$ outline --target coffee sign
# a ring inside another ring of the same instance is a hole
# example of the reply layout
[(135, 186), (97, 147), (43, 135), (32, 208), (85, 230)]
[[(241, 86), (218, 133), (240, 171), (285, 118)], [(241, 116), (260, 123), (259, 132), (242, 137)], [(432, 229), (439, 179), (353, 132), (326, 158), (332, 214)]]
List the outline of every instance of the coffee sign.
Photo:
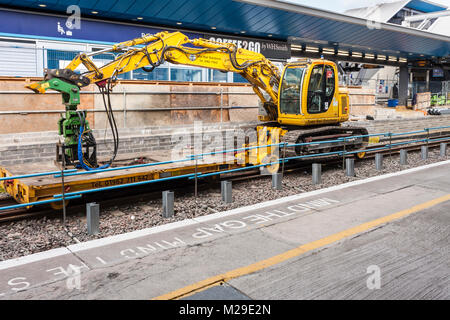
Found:
[(212, 41), (223, 43), (234, 43), (237, 47), (263, 54), (266, 58), (271, 59), (275, 59), (286, 60), (291, 57), (291, 50), (290, 45), (286, 42), (255, 39), (237, 37), (219, 36), (215, 36), (205, 35), (205, 39)]

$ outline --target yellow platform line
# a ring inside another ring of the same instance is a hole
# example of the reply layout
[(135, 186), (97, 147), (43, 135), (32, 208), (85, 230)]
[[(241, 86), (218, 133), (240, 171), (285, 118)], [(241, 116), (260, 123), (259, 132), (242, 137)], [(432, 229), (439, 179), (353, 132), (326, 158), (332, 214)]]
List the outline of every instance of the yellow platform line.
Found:
[(305, 253), (336, 242), (348, 237), (361, 233), (379, 226), (386, 223), (402, 218), (416, 212), (421, 211), (436, 205), (450, 200), (450, 194), (446, 195), (398, 212), (362, 224), (309, 243), (297, 247), (264, 260), (217, 275), (187, 286), (168, 293), (154, 298), (156, 300), (168, 300), (181, 298), (195, 293), (238, 277), (250, 274), (275, 265), (301, 255)]

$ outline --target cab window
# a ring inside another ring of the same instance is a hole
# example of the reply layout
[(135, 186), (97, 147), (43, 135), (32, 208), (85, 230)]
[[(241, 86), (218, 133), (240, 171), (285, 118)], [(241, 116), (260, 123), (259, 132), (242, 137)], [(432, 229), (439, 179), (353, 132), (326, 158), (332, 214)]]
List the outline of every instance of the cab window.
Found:
[(287, 114), (299, 114), (301, 106), (301, 84), (304, 68), (289, 68), (285, 70), (284, 76), (282, 82), (280, 96), (280, 112)]
[(307, 107), (308, 113), (322, 113), (328, 111), (332, 101), (334, 95), (335, 89), (335, 73), (333, 67), (328, 65), (316, 65), (312, 70), (308, 87), (307, 103)]

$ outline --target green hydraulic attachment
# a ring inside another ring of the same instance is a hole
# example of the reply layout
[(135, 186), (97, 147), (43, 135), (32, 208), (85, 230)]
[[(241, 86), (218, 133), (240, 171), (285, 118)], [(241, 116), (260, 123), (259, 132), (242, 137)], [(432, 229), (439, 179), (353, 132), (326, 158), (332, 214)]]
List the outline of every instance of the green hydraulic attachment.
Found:
[[(72, 80), (77, 77), (83, 79), (83, 77), (75, 74), (66, 75), (61, 74), (56, 70), (48, 70), (45, 77), (46, 80), (34, 84), (28, 87), (36, 92), (44, 92), (49, 89), (57, 91), (62, 94), (62, 101), (65, 106), (65, 115), (58, 120), (58, 126), (59, 134), (64, 137), (64, 145), (58, 145), (57, 154), (57, 161), (62, 161), (62, 156), (65, 156), (65, 163), (68, 165), (77, 165), (78, 160), (78, 146), (79, 142), (80, 128), (83, 128), (82, 143), (82, 152), (85, 162), (93, 167), (97, 167), (96, 150), (96, 145), (95, 140), (90, 130), (89, 124), (86, 118), (86, 111), (77, 111), (77, 108), (80, 103), (80, 83), (83, 87), (86, 81), (74, 84)], [(65, 79), (61, 79), (56, 76), (61, 76)]]

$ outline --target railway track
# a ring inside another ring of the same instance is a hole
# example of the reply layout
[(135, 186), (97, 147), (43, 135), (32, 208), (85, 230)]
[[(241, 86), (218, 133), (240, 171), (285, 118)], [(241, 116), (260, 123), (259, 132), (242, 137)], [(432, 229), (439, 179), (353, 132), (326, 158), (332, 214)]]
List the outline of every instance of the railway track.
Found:
[[(101, 205), (106, 208), (117, 205), (117, 203), (131, 203), (143, 198), (150, 200), (160, 199), (162, 189), (170, 189), (176, 191), (180, 194), (192, 193), (194, 188), (192, 181), (186, 180), (186, 184), (179, 181), (166, 182), (162, 185), (157, 183), (139, 188), (125, 188), (107, 194), (103, 191), (101, 197)], [(23, 219), (60, 214), (61, 211), (42, 206), (35, 206), (31, 208), (26, 207), (13, 209), (0, 210), (0, 223), (10, 222)], [(313, 162), (319, 162), (328, 167), (337, 167), (342, 166), (343, 160), (342, 156), (328, 156), (319, 158), (289, 161), (284, 164), (283, 172), (286, 174), (302, 171), (309, 170)], [(405, 149), (409, 151), (419, 151), (424, 144), (431, 148), (439, 147), (440, 142), (424, 142), (407, 145), (395, 146), (389, 149), (381, 150), (377, 150), (390, 144), (379, 143), (365, 148), (365, 157), (357, 161), (366, 161), (375, 157), (376, 153), (392, 155), (399, 153), (401, 149)], [(217, 175), (213, 181), (221, 180), (240, 181), (268, 177), (265, 175), (261, 175), (259, 168), (242, 171)], [(86, 194), (84, 198), (80, 200), (71, 200), (74, 202), (67, 209), (67, 213), (69, 214), (83, 210), (86, 202), (98, 201), (98, 194)], [(198, 179), (198, 191), (208, 190), (211, 186), (211, 180)], [(0, 208), (16, 204), (13, 198), (0, 198)], [(443, 135), (438, 138), (445, 138), (450, 137), (450, 135)], [(280, 171), (283, 169), (280, 164)], [(187, 183), (190, 187), (185, 187)]]

